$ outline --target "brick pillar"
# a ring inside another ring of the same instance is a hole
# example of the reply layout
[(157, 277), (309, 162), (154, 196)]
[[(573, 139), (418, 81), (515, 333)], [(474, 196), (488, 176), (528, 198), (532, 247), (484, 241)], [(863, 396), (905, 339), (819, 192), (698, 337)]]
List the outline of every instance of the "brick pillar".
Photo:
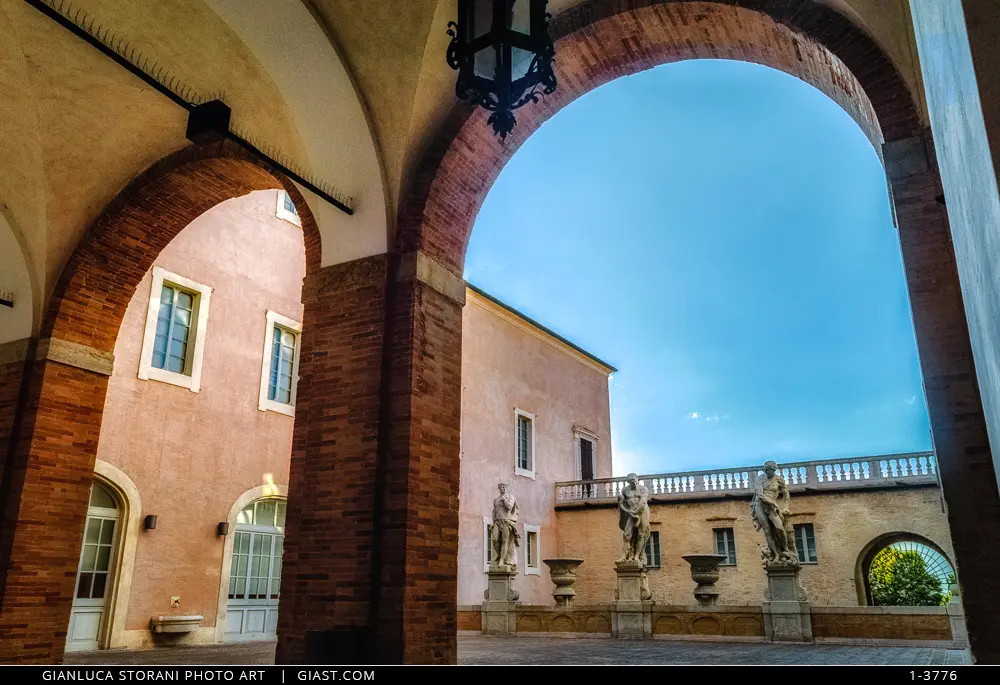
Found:
[(303, 334), (290, 481), (276, 661), (282, 663), (455, 663), (456, 642), (461, 333), (464, 281), (423, 257), (412, 254), (401, 260), (383, 255), (325, 268), (305, 280)]
[(459, 517), (462, 310), (465, 300), (465, 281), (424, 255), (415, 251), (401, 256), (389, 309), (387, 450), (383, 453), (383, 499), (381, 504), (380, 571), (376, 625), (378, 660), (384, 663), (456, 664), (458, 535)]
[(305, 278), (303, 289), (304, 319), (291, 461), (276, 662), (281, 663), (363, 663), (351, 642), (351, 628), (368, 628), (371, 615), (372, 546), (383, 351), (387, 257), (382, 255), (323, 268)]
[(0, 663), (61, 663), (63, 653), (95, 460), (107, 385), (113, 362), (112, 354), (80, 345), (47, 338), (39, 343), (34, 360), (27, 365), (28, 383), (24, 406), (19, 414), (18, 439), (7, 460), (0, 495), (3, 520), (0, 529), (0, 567), (6, 570), (0, 589)]
[(953, 245), (945, 208), (939, 200), (942, 190), (930, 134), (896, 141), (884, 145), (886, 167), (891, 185), (939, 473), (945, 499), (973, 657), (977, 663), (1000, 664), (1000, 577), (997, 573), (998, 547), (1000, 536), (1000, 500), (974, 362)]
[(0, 483), (6, 466), (19, 407), (22, 402), (22, 379), (27, 360), (33, 353), (35, 342), (31, 339), (24, 339), (0, 344)]

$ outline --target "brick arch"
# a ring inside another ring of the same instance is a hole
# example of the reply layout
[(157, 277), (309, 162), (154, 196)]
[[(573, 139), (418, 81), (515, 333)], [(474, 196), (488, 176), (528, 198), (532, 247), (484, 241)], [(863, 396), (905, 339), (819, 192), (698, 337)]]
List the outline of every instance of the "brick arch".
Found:
[(164, 158), (139, 175), (123, 189), (90, 226), (71, 257), (57, 285), (43, 320), (41, 336), (83, 345), (106, 352), (112, 352), (125, 311), (140, 281), (163, 249), (194, 219), (222, 202), (259, 190), (282, 188), (288, 192), (300, 214), (306, 250), (306, 274), (319, 271), (321, 255), (319, 230), (311, 211), (296, 186), (284, 176), (269, 169), (256, 158), (234, 144), (224, 141), (207, 147), (187, 147)]
[[(457, 559), (457, 535), (446, 536), (456, 518), (453, 506), (459, 484), (461, 381), (461, 283), (466, 249), (478, 210), (503, 166), (535, 129), (573, 99), (615, 78), (674, 61), (697, 58), (741, 59), (781, 69), (814, 85), (844, 107), (867, 134), (883, 160), (891, 192), (942, 489), (946, 500), (956, 567), (962, 578), (965, 611), (974, 658), (995, 658), (996, 571), (992, 556), (982, 554), (982, 540), (1000, 535), (1000, 520), (982, 516), (985, 507), (996, 507), (996, 483), (981, 476), (992, 468), (992, 459), (934, 145), (913, 97), (892, 63), (875, 42), (849, 20), (822, 4), (795, 0), (592, 0), (558, 16), (553, 22), (559, 90), (517, 112), (518, 124), (504, 146), (494, 137), (483, 111), (459, 104), (449, 114), (423, 154), (401, 204), (393, 243), (397, 277), (388, 283), (384, 378), (389, 389), (386, 467), (410, 474), (386, 498), (399, 503), (391, 514), (403, 522), (411, 510), (435, 524), (435, 533), (410, 529), (386, 516), (385, 536), (396, 535), (398, 558), (381, 563), (397, 569), (409, 594), (395, 602), (404, 608), (403, 659), (430, 653), (443, 660), (455, 659), (454, 617), (442, 610), (431, 620), (419, 606), (452, 607), (456, 579), (442, 570)], [(435, 565), (426, 561), (431, 548), (441, 557)], [(410, 568), (420, 568), (419, 580), (409, 581)]]
[[(140, 282), (164, 247), (198, 216), (222, 202), (259, 190), (285, 188), (298, 209), (304, 234), (307, 276), (320, 270), (320, 235), (313, 215), (295, 185), (233, 144), (225, 142), (205, 147), (187, 147), (159, 161), (128, 184), (89, 227), (64, 270), (45, 315), (36, 352), (24, 364), (19, 403), (0, 485), (0, 570), (0, 663), (60, 662), (64, 651), (81, 539), (83, 534), (115, 344), (126, 309)], [(304, 337), (299, 356), (308, 357), (312, 338)]]
[(824, 5), (773, 0), (594, 0), (564, 12), (553, 20), (551, 30), (555, 42), (558, 91), (517, 111), (517, 125), (505, 143), (500, 143), (486, 123), (487, 113), (459, 103), (442, 125), (417, 168), (397, 223), (396, 250), (403, 253), (419, 250), (460, 277), (473, 224), (482, 203), (503, 167), (528, 137), (559, 110), (588, 92), (617, 78), (673, 62), (706, 58), (739, 60), (765, 65), (796, 76), (825, 93), (851, 115), (881, 155), (881, 143), (921, 134), (924, 130), (914, 101), (900, 75), (876, 43), (846, 18)]

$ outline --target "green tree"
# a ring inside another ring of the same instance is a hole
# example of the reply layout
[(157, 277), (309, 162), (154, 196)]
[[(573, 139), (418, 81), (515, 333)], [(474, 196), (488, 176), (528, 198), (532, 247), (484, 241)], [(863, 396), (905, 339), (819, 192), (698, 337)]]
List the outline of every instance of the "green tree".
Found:
[(903, 551), (888, 546), (877, 554), (873, 560), (869, 572), (869, 583), (871, 590), (873, 604), (880, 606), (940, 606), (944, 599), (944, 593), (939, 579), (929, 572), (923, 559), (916, 551)]

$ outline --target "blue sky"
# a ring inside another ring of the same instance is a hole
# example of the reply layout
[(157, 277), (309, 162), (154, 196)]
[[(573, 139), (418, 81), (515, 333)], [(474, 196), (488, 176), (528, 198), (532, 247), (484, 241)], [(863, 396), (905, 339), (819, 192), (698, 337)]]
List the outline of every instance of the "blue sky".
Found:
[(701, 60), (667, 65), (612, 82), (576, 100), (543, 125), (512, 158), (489, 193), (474, 227), (466, 265), (467, 279), (620, 369), (611, 379), (612, 446), (616, 475), (758, 464), (769, 458), (785, 461), (867, 455), (930, 449), (930, 435), (898, 241), (893, 225), (884, 172), (874, 149), (851, 118), (821, 92), (789, 75), (757, 65), (729, 61)]

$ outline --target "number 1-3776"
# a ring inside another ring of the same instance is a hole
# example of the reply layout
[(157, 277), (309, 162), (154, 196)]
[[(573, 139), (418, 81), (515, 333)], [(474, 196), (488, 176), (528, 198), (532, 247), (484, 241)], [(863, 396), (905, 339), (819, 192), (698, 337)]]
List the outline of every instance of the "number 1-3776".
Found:
[(942, 681), (947, 680), (954, 681), (958, 679), (957, 671), (941, 670), (926, 670), (922, 671), (911, 671), (911, 680), (934, 681)]

